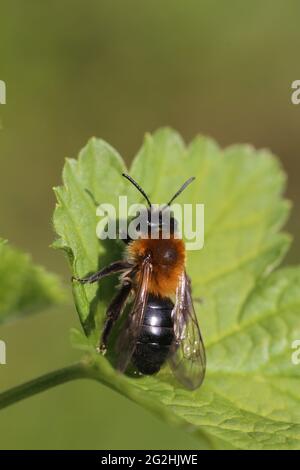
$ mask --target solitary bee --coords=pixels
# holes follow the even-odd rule
[[[205,376],[206,362],[205,350],[191,295],[191,282],[185,271],[185,248],[183,240],[175,236],[177,225],[175,218],[171,215],[168,222],[169,238],[164,237],[166,228],[162,211],[168,209],[176,197],[193,181],[194,177],[189,178],[162,209],[155,209],[143,189],[128,174],[123,174],[137,189],[144,197],[149,207],[146,214],[146,233],[141,232],[138,238],[125,240],[128,246],[126,259],[114,262],[100,271],[85,278],[74,278],[81,283],[94,283],[111,274],[121,273],[119,290],[107,309],[106,318],[100,341],[99,351],[105,352],[113,325],[119,318],[133,293],[133,304],[117,342],[117,369],[124,373],[131,362],[140,374],[151,375],[157,373],[167,360],[175,376],[188,389],[195,389],[201,385]],[[170,299],[175,297],[175,303]]]

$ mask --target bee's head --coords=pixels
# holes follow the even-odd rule
[[[157,205],[153,205],[145,192],[133,178],[126,174],[122,174],[125,178],[129,180],[141,193],[147,201],[148,207],[143,215],[145,221],[145,225],[148,235],[155,233],[167,233],[174,234],[177,230],[177,222],[172,213],[170,207],[175,198],[196,178],[191,176],[180,188],[170,200],[168,203],[162,206]]]
[[[177,222],[172,213],[168,205],[160,206],[156,206],[158,207],[152,205],[147,211],[147,221],[148,235],[155,233],[167,233],[174,234],[177,230]]]

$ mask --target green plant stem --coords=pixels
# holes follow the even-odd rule
[[[86,378],[90,378],[89,367],[82,362],[79,362],[64,368],[59,369],[34,379],[0,393],[0,410],[15,403],[61,384],[77,379]]]

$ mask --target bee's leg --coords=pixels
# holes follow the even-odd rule
[[[83,278],[72,277],[72,281],[75,280],[81,283],[82,284],[88,283],[92,283],[96,282],[109,275],[120,272],[125,271],[131,268],[133,268],[133,265],[127,261],[120,260],[112,263],[108,266],[97,272],[87,277]]]
[[[126,278],[123,283],[118,292],[110,304],[107,310],[106,315],[106,319],[104,324],[103,331],[101,336],[100,345],[98,351],[104,354],[106,352],[106,348],[111,330],[115,322],[116,322],[123,310],[132,288],[132,282]]]

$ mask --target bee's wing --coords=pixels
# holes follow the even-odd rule
[[[190,389],[195,389],[199,387],[203,381],[205,375],[206,365],[206,358],[204,346],[200,330],[194,308],[191,293],[191,284],[184,271],[179,279],[176,295],[176,299],[172,314],[174,328],[175,340],[171,348],[169,362],[175,376],[184,386]]]
[[[136,294],[132,309],[127,318],[122,332],[119,337],[117,344],[117,353],[118,357],[117,364],[117,369],[122,372],[126,371],[136,346],[136,341],[140,334],[140,330],[143,322],[143,319],[148,297],[148,287],[151,277],[152,269],[152,265],[148,259],[145,259],[140,270],[140,282]]]

